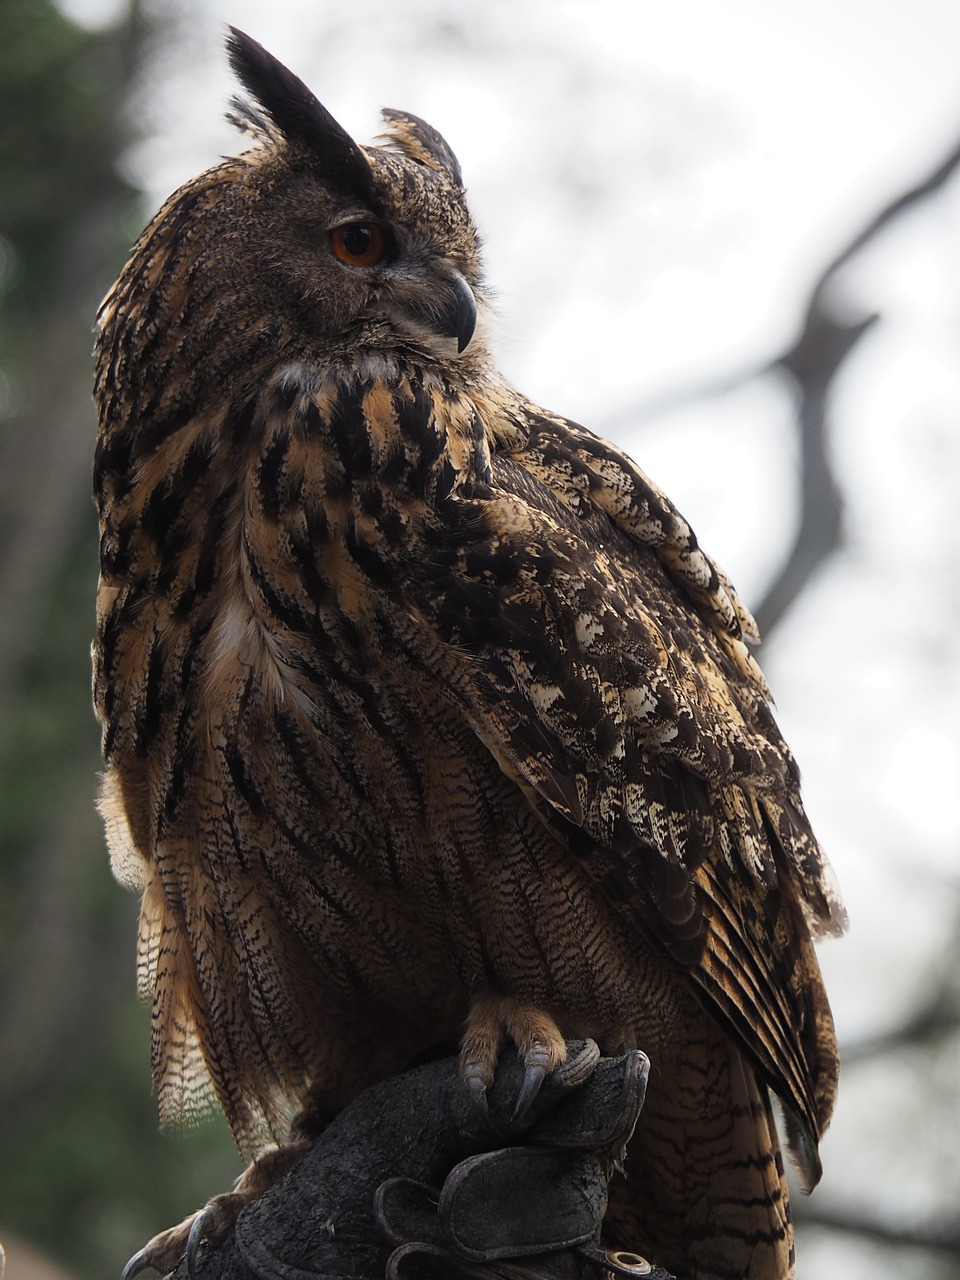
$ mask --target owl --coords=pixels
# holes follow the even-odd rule
[[[232,1199],[254,1196],[329,1114],[439,1043],[458,1041],[462,1076],[480,1106],[503,1047],[514,1044],[526,1066],[520,1108],[564,1058],[566,1037],[591,1037],[608,1053],[639,1046],[653,1062],[646,1104],[607,1210],[610,1236],[687,1280],[771,1280],[794,1275],[791,1215],[770,1094],[781,1100],[787,1141],[807,1188],[819,1179],[817,1145],[833,1109],[838,1067],[833,1025],[811,938],[843,927],[843,911],[800,802],[798,770],[771,714],[767,686],[748,648],[758,637],[750,615],[669,499],[615,446],[528,400],[498,372],[491,350],[491,306],[458,161],[442,136],[417,116],[389,109],[380,145],[359,147],[299,79],[244,33],[232,31],[229,58],[250,98],[234,101],[233,118],[251,145],[180,188],[147,226],[99,313],[95,382],[101,424],[94,468],[102,544],[94,684],[106,768],[100,804],[116,877],[140,891],[139,991],[152,1002],[152,1063],[162,1121],[193,1116],[215,1099],[245,1154],[279,1142]],[[171,1266],[185,1233],[177,1228],[149,1245],[142,1261]]]

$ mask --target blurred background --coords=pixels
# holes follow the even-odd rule
[[[821,950],[846,1061],[837,1116],[822,1148],[826,1174],[817,1196],[797,1203],[799,1277],[960,1277],[960,181],[953,174],[960,144],[960,7],[948,0],[487,0],[481,5],[439,0],[232,0],[3,0],[0,4],[0,1227],[10,1280],[39,1276],[110,1277],[147,1237],[226,1188],[241,1166],[221,1120],[186,1134],[158,1134],[149,1081],[149,1014],[134,999],[135,900],[112,882],[94,804],[99,738],[88,702],[97,536],[89,480],[96,425],[90,398],[93,312],[145,220],[174,186],[238,146],[222,115],[232,89],[221,48],[226,21],[245,28],[297,71],[359,141],[373,138],[381,104],[410,109],[436,124],[459,154],[500,302],[502,367],[533,398],[619,441],[669,493],[760,616],[768,639],[761,653],[783,726],[804,771],[808,807],[845,891],[851,933]]]

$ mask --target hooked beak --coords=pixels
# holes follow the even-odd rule
[[[398,286],[390,299],[388,311],[395,323],[419,341],[456,339],[458,355],[465,350],[473,337],[477,322],[477,302],[471,287],[458,271],[445,264],[441,270],[409,276],[398,275]]]
[[[452,287],[448,301],[441,314],[442,325],[441,330],[445,335],[457,339],[458,353],[462,353],[471,341],[476,328],[477,316],[476,300],[472,290],[462,275],[453,272]]]

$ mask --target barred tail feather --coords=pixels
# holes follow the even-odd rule
[[[154,1082],[158,1097],[159,1120],[163,1126],[191,1126],[216,1106],[216,1096],[202,1053],[203,1003],[189,949],[164,897],[159,876],[154,867],[149,877],[142,900],[138,944],[138,988],[141,998],[152,1001],[152,1059]]]
[[[707,1018],[693,1011],[673,1043],[665,1046],[651,1075],[645,1106],[625,1161],[625,1177],[614,1179],[605,1228],[612,1244],[633,1249],[685,1280],[792,1280],[795,1272],[793,1231],[782,1157],[768,1093],[749,1064]]]

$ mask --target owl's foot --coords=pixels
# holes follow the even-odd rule
[[[567,1053],[565,1040],[553,1018],[541,1008],[512,998],[483,995],[473,1000],[461,1046],[460,1071],[476,1108],[482,1115],[487,1113],[487,1089],[492,1085],[500,1053],[508,1039],[515,1045],[525,1068],[512,1119],[521,1121],[536,1097],[545,1078],[565,1061]]]
[[[194,1276],[197,1252],[202,1241],[219,1244],[233,1227],[242,1209],[265,1192],[304,1154],[311,1144],[307,1139],[269,1149],[252,1161],[237,1181],[233,1191],[213,1197],[204,1208],[190,1215],[180,1223],[156,1235],[140,1250],[129,1259],[121,1274],[120,1280],[131,1280],[141,1272],[151,1267],[163,1276],[175,1269],[181,1257],[186,1254],[188,1275]]]

